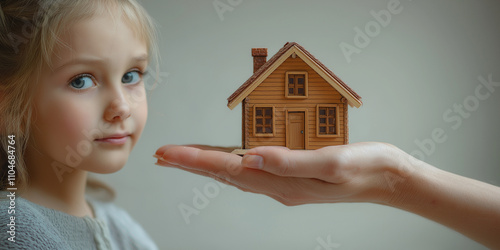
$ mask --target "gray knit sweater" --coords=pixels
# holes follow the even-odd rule
[[[110,203],[93,200],[87,200],[94,209],[95,218],[86,217],[77,217],[38,205],[20,197],[15,197],[15,209],[6,192],[0,192],[0,245],[0,249],[89,249],[118,249],[122,250],[143,249],[157,249],[156,245],[142,228],[123,210]]]

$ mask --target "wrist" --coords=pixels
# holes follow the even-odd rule
[[[385,192],[384,199],[382,203],[389,206],[400,208],[416,203],[420,203],[421,202],[414,199],[426,198],[420,195],[422,186],[429,185],[426,183],[433,172],[438,170],[424,162],[417,159],[398,148],[391,145],[389,157],[391,158],[388,165],[383,174],[383,179],[385,183]]]
[[[390,144],[377,142],[366,142],[350,146],[353,151],[358,150],[357,145],[362,150],[360,154],[350,153],[356,156],[356,161],[351,161],[357,163],[352,166],[359,166],[354,179],[350,179],[352,184],[358,185],[355,189],[361,191],[352,196],[350,201],[359,202],[368,202],[386,205],[389,205],[400,196],[405,193],[406,186],[409,185],[409,179],[414,172],[418,172],[414,169],[419,165],[414,162],[420,162],[403,151],[396,147]]]
[[[386,148],[386,152],[383,156],[383,164],[381,164],[377,171],[377,181],[374,189],[377,196],[373,200],[373,202],[394,207],[401,207],[402,204],[407,204],[407,199],[411,199],[415,197],[421,182],[425,179],[424,175],[428,173],[432,167],[408,154],[395,146],[384,143]]]

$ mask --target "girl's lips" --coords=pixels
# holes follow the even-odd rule
[[[104,138],[98,139],[95,140],[98,142],[105,143],[115,145],[122,145],[126,143],[129,137],[128,135],[126,136],[116,136]]]

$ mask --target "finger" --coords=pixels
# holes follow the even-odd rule
[[[323,186],[321,181],[301,178],[278,176],[268,172],[254,169],[244,168],[240,165],[241,161],[241,157],[231,154],[221,152],[204,150],[183,146],[166,146],[157,153],[163,153],[159,160],[159,165],[173,166],[189,172],[217,179],[234,186],[244,191],[263,194],[271,197],[286,205],[292,205],[301,204],[300,200],[304,200],[306,196],[311,196],[311,194],[305,195],[306,191],[311,189],[312,185],[306,188],[303,187],[308,183],[314,182],[317,188]]]
[[[241,157],[233,154],[217,151],[207,150],[203,150],[196,148],[186,146],[166,145],[157,150],[155,158],[156,157],[172,165],[178,165],[206,172],[216,173],[224,171],[232,175],[238,174],[241,169]]]
[[[216,174],[192,168],[171,164],[158,160],[157,165],[177,168],[188,172],[212,178],[218,181],[235,187],[245,192],[249,192],[266,195],[285,205],[290,206],[312,203],[327,203],[343,201],[352,201],[348,199],[352,194],[352,189],[341,185],[339,186],[316,179],[306,178],[283,177],[274,175],[270,173],[263,171],[251,169],[243,169],[239,175],[235,176],[230,176],[225,172],[220,172]]]
[[[263,190],[258,191],[254,189],[247,187],[243,186],[237,182],[237,180],[231,178],[224,174],[219,173],[219,175],[208,172],[201,171],[194,169],[176,165],[172,165],[168,163],[158,160],[157,165],[161,166],[174,167],[185,171],[203,176],[209,177],[214,179],[225,184],[233,186],[245,192],[249,192],[267,195],[268,196],[286,205],[292,205],[292,204],[282,197],[278,196],[273,193],[263,189]],[[298,205],[300,203],[294,204],[294,205]]]
[[[235,149],[239,149],[240,147],[231,146],[231,147],[214,146],[198,144],[191,144],[187,145],[183,145],[186,146],[200,149],[205,150],[217,151],[230,153],[234,151]],[[159,148],[154,156],[154,157],[158,158],[161,157],[161,156],[166,149],[176,146],[177,145],[166,145]]]
[[[243,167],[258,169],[281,176],[312,178],[316,178],[329,181],[339,182],[340,171],[339,166],[343,158],[343,152],[340,147],[333,147],[323,148],[319,150],[291,150],[281,147],[259,147],[249,150],[243,157],[241,163]]]
[[[216,180],[225,184],[236,186],[246,192],[235,183],[230,182],[230,180],[228,177],[227,179],[225,175],[220,176],[209,172],[197,170],[198,169],[189,168],[177,165],[173,165],[169,163],[165,162],[159,159],[155,165],[162,166],[177,168],[188,172],[203,176],[212,178]]]
[[[288,206],[304,204],[306,202],[294,201],[290,200],[288,196],[276,194],[269,190],[264,188],[259,190],[252,188],[252,185],[247,185],[251,187],[244,186],[238,183],[238,179],[242,179],[249,174],[244,173],[238,178],[232,178],[229,176],[222,174],[221,176],[208,172],[201,171],[194,169],[176,165],[172,165],[168,163],[158,160],[157,165],[161,166],[174,167],[185,171],[203,176],[209,177],[214,179],[225,184],[233,186],[245,192],[250,192],[259,194],[263,194],[270,197],[283,204]],[[260,176],[255,177],[249,177],[254,179],[258,178],[262,180],[268,178]],[[281,181],[272,180],[273,183],[277,183]],[[261,171],[265,176],[270,174]],[[275,176],[274,178],[283,178]],[[264,186],[259,184],[258,186],[262,187]],[[257,172],[254,174],[259,175],[259,173]]]
[[[239,149],[241,147],[234,147],[236,146],[230,147],[215,146],[196,144],[191,144],[189,145],[185,145],[187,146],[196,148],[200,149],[205,150],[217,151],[230,153],[234,151],[235,149]]]

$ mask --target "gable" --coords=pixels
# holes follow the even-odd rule
[[[351,89],[341,80],[313,56],[302,47],[295,43],[288,43],[279,51],[257,71],[239,88],[228,98],[228,106],[231,110],[235,107],[245,98],[251,93],[281,65],[289,58],[293,55],[294,56],[299,58],[304,62],[315,72],[319,75],[332,87],[348,100],[349,105],[357,107],[362,106],[361,97]]]
[[[250,93],[246,96],[251,99],[251,103],[259,103],[263,104],[270,103],[297,103],[297,101],[304,104],[325,103],[341,103],[341,94],[334,88],[299,57],[294,58],[289,57],[280,65]],[[287,98],[285,94],[286,83],[286,72],[307,72],[308,97],[296,99]]]

